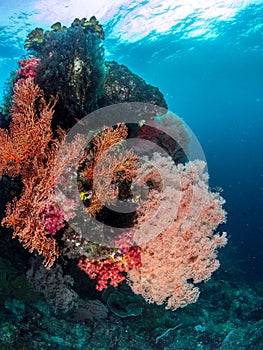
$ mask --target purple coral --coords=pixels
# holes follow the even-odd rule
[[[46,205],[41,213],[41,217],[45,218],[44,219],[45,225],[45,230],[46,230],[48,234],[55,235],[57,231],[58,231],[65,226],[64,217],[63,213],[60,208],[53,204],[50,204]]]
[[[21,68],[20,69],[17,73],[17,77],[18,79],[15,85],[15,87],[20,84],[25,82],[28,78],[34,79],[36,77],[37,73],[37,68],[39,64],[40,60],[41,59],[35,58],[28,58],[21,60],[17,63],[19,64]]]

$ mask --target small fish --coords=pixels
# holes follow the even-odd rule
[[[91,199],[92,197],[92,190],[88,190],[90,191],[84,191],[80,192],[80,198],[83,202],[83,200]]]
[[[140,120],[138,123],[139,127],[142,127],[144,124],[145,126],[146,120]]]

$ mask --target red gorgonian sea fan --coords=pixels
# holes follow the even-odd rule
[[[5,174],[15,178],[20,175],[23,185],[23,189],[19,198],[14,198],[12,202],[7,204],[6,217],[2,220],[2,224],[13,229],[13,237],[18,237],[19,241],[31,252],[35,251],[44,257],[44,266],[51,267],[58,255],[56,241],[53,236],[54,231],[47,230],[46,222],[47,216],[42,214],[53,202],[53,189],[67,167],[74,163],[75,158],[78,157],[83,146],[83,140],[78,134],[65,152],[66,157],[57,159],[58,151],[65,134],[62,130],[58,130],[59,138],[54,138],[51,125],[56,100],[52,99],[48,104],[43,97],[43,91],[29,77],[26,81],[16,86],[14,96],[14,102],[11,111],[11,122],[9,130],[0,129],[0,177]]]

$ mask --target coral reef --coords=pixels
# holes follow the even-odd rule
[[[235,296],[235,303],[231,303],[231,326],[221,319],[227,312],[218,300],[220,325],[211,323],[205,312],[201,312],[203,301],[196,305],[199,312],[193,314],[191,303],[197,302],[200,282],[207,281],[218,267],[217,250],[227,244],[226,234],[215,233],[217,226],[225,221],[224,201],[220,193],[210,190],[204,162],[188,159],[189,135],[182,121],[168,114],[152,116],[133,125],[125,121],[77,134],[68,144],[63,142],[68,128],[94,110],[120,102],[144,102],[166,108],[166,103],[159,89],[147,84],[126,67],[115,62],[105,62],[103,44],[104,30],[95,17],[74,20],[68,28],[59,22],[54,23],[48,31],[36,27],[28,36],[25,45],[31,57],[19,61],[20,67],[12,82],[11,110],[3,112],[6,118],[0,130],[0,174],[3,187],[1,205],[7,204],[3,220],[1,252],[13,262],[14,268],[5,260],[0,259],[1,297],[0,333],[4,347],[42,349],[47,347],[66,349],[148,349],[177,348],[176,339],[181,336],[183,348],[197,348],[209,341],[212,349],[219,346],[223,348],[236,341],[244,343],[247,333],[239,330],[242,326],[241,322],[232,322],[238,313],[250,313],[241,301],[248,297],[249,305],[256,304],[250,315],[256,317],[261,306],[261,299],[249,292]],[[84,218],[84,233],[70,225],[78,214]],[[131,210],[130,214],[114,212],[119,202]],[[12,234],[28,252],[10,243]],[[147,142],[148,157],[141,157],[139,150]],[[67,197],[76,178],[77,193]],[[131,150],[128,146],[130,137],[138,141]],[[211,292],[208,299],[210,310],[215,301]],[[156,154],[154,145],[162,149],[166,155]],[[93,136],[88,145],[85,142],[86,133]],[[214,340],[211,334],[217,328],[219,336]],[[45,301],[35,294],[32,288],[45,297]],[[189,304],[188,314],[180,309]],[[23,287],[27,289],[27,297],[20,291]],[[197,332],[199,345],[192,338]],[[119,228],[118,235],[110,226]],[[253,343],[261,341],[258,334]],[[32,286],[27,285],[25,273]],[[216,282],[215,291],[221,295]],[[28,257],[34,257],[31,266]],[[172,129],[175,139],[168,133]],[[93,219],[97,225],[90,226]],[[233,296],[229,291],[228,300]],[[230,290],[225,286],[224,293]]]
[[[49,305],[39,298],[33,302],[25,304],[23,300],[11,299],[11,294],[7,297],[1,294],[0,314],[0,327],[1,345],[3,349],[32,349],[41,350],[47,348],[59,348],[69,350],[73,348],[80,349],[94,349],[103,348],[107,350],[165,349],[169,350],[180,349],[198,349],[209,350],[232,349],[261,349],[263,344],[262,339],[263,326],[262,322],[263,298],[261,285],[254,285],[252,289],[241,277],[243,272],[230,268],[225,265],[223,270],[217,271],[205,285],[197,303],[173,312],[152,304],[148,304],[121,286],[103,291],[103,301],[109,309],[106,313],[101,307],[102,303],[95,300],[89,300],[85,308],[80,310],[76,317],[70,313],[66,316],[51,311]],[[88,307],[90,318],[85,318]],[[82,311],[86,313],[82,319]]]
[[[125,65],[121,65],[114,61],[105,61],[106,70],[106,74],[104,84],[104,94],[102,98],[98,102],[100,107],[103,107],[112,104],[123,102],[145,102],[157,105],[161,107],[167,108],[167,105],[162,94],[157,87],[154,87],[146,83],[142,78],[135,74],[130,71]]]
[[[216,259],[216,249],[226,243],[225,235],[215,235],[213,231],[224,220],[223,201],[219,194],[210,192],[206,184],[207,176],[203,171],[205,164],[189,162],[185,165],[180,164],[187,161],[185,152],[189,139],[182,123],[168,115],[156,117],[152,124],[138,123],[137,130],[133,130],[124,123],[100,130],[90,130],[94,136],[84,151],[85,137],[78,134],[70,144],[61,144],[66,134],[58,125],[67,125],[76,115],[74,111],[62,112],[74,103],[80,117],[96,108],[104,84],[104,103],[109,103],[141,100],[166,106],[158,89],[146,85],[143,80],[135,76],[125,67],[113,62],[108,64],[108,73],[105,81],[102,72],[104,61],[101,41],[104,37],[102,28],[93,16],[89,21],[76,19],[68,29],[58,22],[53,25],[51,31],[44,31],[37,28],[30,33],[26,41],[26,48],[38,57],[25,59],[19,62],[21,69],[17,72],[9,130],[0,129],[0,176],[7,175],[13,178],[20,176],[23,187],[20,196],[7,204],[6,215],[1,224],[14,229],[13,237],[17,237],[26,249],[44,256],[44,265],[50,268],[61,253],[78,261],[78,267],[92,279],[98,279],[96,288],[100,291],[111,285],[115,287],[128,277],[133,291],[143,295],[148,301],[160,304],[167,302],[167,307],[175,309],[196,301],[199,295],[197,287],[187,282],[191,278],[194,284],[210,278],[211,274],[219,265]],[[81,212],[85,209],[93,217],[106,224],[117,224],[124,228],[121,235],[105,240],[107,235],[97,228],[94,235],[87,238],[66,226],[65,221],[74,218],[76,209]],[[165,149],[173,158],[161,157],[156,154],[140,161],[135,150],[125,149],[130,131],[137,133],[140,148],[140,140],[148,140]],[[77,166],[79,198],[69,198],[64,194],[54,195],[56,186],[72,186],[69,171],[73,166]],[[107,208],[108,204],[114,207],[118,200],[125,201],[134,210],[130,216],[120,215],[118,219]],[[167,127],[175,129],[176,142],[164,132]],[[152,222],[151,217],[158,204],[165,206],[165,210],[157,211],[155,218],[156,222]],[[104,238],[104,244],[93,242],[92,237]],[[59,207],[59,201],[67,205],[64,213]],[[43,96],[56,95],[47,102]],[[161,185],[162,180],[169,184],[164,189]],[[193,227],[186,227],[191,217]],[[200,253],[199,245],[203,245],[204,255]],[[92,230],[87,220],[86,231]],[[164,286],[163,293],[159,289],[159,284]],[[163,169],[161,173],[156,172],[155,168]],[[187,250],[187,258],[181,255]],[[175,211],[176,215],[172,216],[170,210]],[[151,227],[157,227],[156,233]],[[80,207],[82,200],[84,207]]]
[[[20,69],[17,73],[13,72],[8,85],[12,87],[13,83],[31,76],[44,92],[44,97],[48,99],[51,95],[59,97],[54,114],[52,123],[55,130],[58,124],[65,129],[72,127],[76,121],[98,108],[121,102],[147,102],[166,108],[167,106],[162,93],[157,88],[145,83],[143,79],[131,72],[127,67],[116,62],[105,62],[103,45],[104,35],[102,27],[94,16],[88,20],[84,18],[80,19],[76,18],[69,27],[64,26],[59,22],[52,25],[50,30],[45,31],[41,28],[35,28],[27,37],[24,45],[32,57],[19,61]],[[12,90],[7,85],[6,101],[4,109],[7,113],[12,104]]]
[[[36,59],[40,59],[37,71],[36,82],[43,90],[46,98],[52,95],[58,95],[59,98],[53,120],[54,125],[59,125],[65,128],[71,127],[77,119],[81,118],[98,107],[97,101],[103,94],[103,83],[105,74],[104,53],[103,47],[101,42],[104,38],[104,33],[102,27],[93,15],[88,21],[86,18],[80,19],[76,18],[72,23],[70,27],[62,26],[59,21],[51,26],[51,30],[45,31],[39,27],[35,29],[27,36],[25,47]]]

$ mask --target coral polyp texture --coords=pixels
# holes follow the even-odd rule
[[[164,304],[172,311],[196,301],[199,295],[198,283],[208,280],[218,267],[217,250],[227,243],[226,233],[216,233],[217,226],[225,221],[224,201],[219,192],[212,192],[208,185],[208,176],[205,162],[200,160],[190,160],[188,156],[189,136],[181,120],[168,113],[130,124],[124,119],[112,125],[86,131],[93,136],[87,145],[85,132],[76,134],[69,144],[64,143],[67,130],[89,113],[99,108],[122,102],[142,102],[166,108],[166,102],[158,88],[148,85],[126,67],[115,62],[105,62],[103,44],[105,35],[102,27],[95,17],[74,20],[69,28],[56,21],[48,32],[36,27],[27,37],[25,45],[31,56],[18,62],[20,67],[13,81],[12,107],[9,112],[10,122],[7,129],[0,129],[0,177],[11,180],[18,187],[15,191],[8,187],[11,199],[7,205],[2,225],[12,230],[13,234],[30,253],[41,256],[43,264],[40,275],[52,276],[45,269],[56,269],[61,276],[69,260],[74,261],[87,279],[96,280],[97,291],[127,283],[133,292],[142,296],[150,303]],[[70,280],[70,288],[62,289],[70,297],[63,309],[69,310],[75,304],[77,297],[71,287],[74,280]],[[84,218],[85,232],[78,230],[78,222],[70,225],[80,215]],[[77,184],[77,193],[70,195],[75,179]],[[124,206],[130,210],[130,214],[118,212]],[[111,227],[119,227],[118,235],[111,232]],[[129,138],[135,139],[134,147],[129,147]],[[173,129],[174,138],[164,131]],[[32,281],[37,274],[35,270],[31,273]],[[147,155],[141,156],[140,149],[144,149]],[[57,188],[67,189],[58,193]],[[91,220],[97,224],[90,227]],[[163,154],[158,153],[158,149],[163,149]],[[92,235],[100,239],[91,240]],[[107,238],[107,232],[113,235]]]
[[[217,249],[227,244],[226,234],[213,234],[216,227],[225,220],[225,213],[222,207],[224,200],[220,195],[209,191],[207,183],[207,175],[204,170],[205,162],[195,161],[175,166],[169,158],[154,154],[149,166],[142,169],[142,175],[149,180],[148,171],[151,175],[152,180],[158,180],[152,172],[154,168],[162,168],[162,174],[167,181],[166,186],[161,192],[157,185],[149,193],[139,213],[139,227],[135,232],[135,241],[139,242],[141,249],[141,267],[130,270],[128,274],[130,284],[134,292],[142,295],[146,300],[160,304],[167,303],[167,308],[176,309],[196,301],[199,295],[199,290],[195,285],[200,282],[210,279],[211,275],[220,265],[216,257]],[[153,236],[153,230],[155,226],[159,227],[159,233]],[[160,207],[165,203],[163,210],[156,213],[156,207]],[[153,215],[152,221],[147,220]]]

